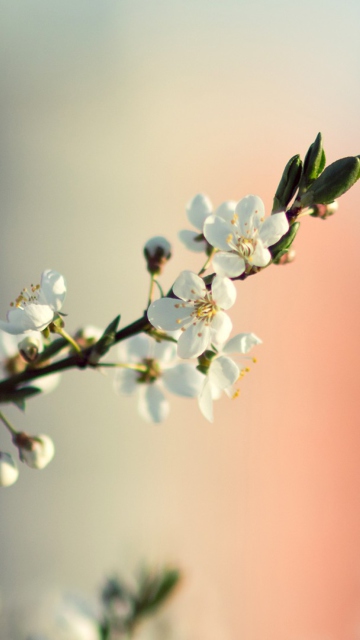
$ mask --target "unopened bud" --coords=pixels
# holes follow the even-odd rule
[[[18,344],[19,352],[22,357],[27,363],[31,363],[35,361],[42,347],[41,339],[35,335],[31,335],[26,337]]]
[[[18,477],[19,473],[17,466],[15,461],[10,454],[6,453],[0,451],[0,486],[6,487],[11,485],[15,483]]]
[[[335,213],[338,209],[338,203],[336,200],[328,204],[317,204],[312,206],[313,211],[310,216],[317,217],[323,219],[327,219],[327,218]]]
[[[277,264],[282,265],[288,264],[294,261],[296,256],[296,252],[292,247],[291,249],[282,255],[278,261]]]
[[[85,348],[90,346],[95,343],[102,337],[103,331],[95,326],[90,325],[86,325],[78,330],[75,334],[74,337],[75,340],[80,347],[85,349]]]
[[[152,275],[156,275],[160,274],[167,261],[171,258],[171,245],[163,236],[156,236],[147,241],[144,247],[144,255],[147,262],[147,269]]]
[[[13,439],[14,444],[18,447],[20,460],[32,468],[37,469],[43,469],[53,458],[55,450],[53,442],[49,436],[41,434],[37,436],[31,436],[22,432],[18,432]]]

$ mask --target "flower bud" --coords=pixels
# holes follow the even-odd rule
[[[147,241],[144,247],[144,255],[147,262],[147,270],[153,275],[159,275],[167,261],[171,258],[171,245],[163,236],[156,236]]]
[[[18,447],[20,460],[26,464],[31,468],[38,469],[43,469],[53,458],[55,450],[53,442],[49,436],[41,434],[37,436],[30,436],[22,432],[18,432],[13,439],[14,444]]]
[[[0,486],[7,487],[5,486],[10,486],[15,483],[18,477],[19,473],[17,466],[15,461],[10,454],[6,453],[0,451]]]
[[[296,251],[292,248],[286,252],[282,254],[277,263],[277,264],[282,265],[288,264],[294,261],[296,256]]]
[[[330,216],[334,214],[338,209],[338,203],[336,200],[328,204],[317,204],[312,207],[313,211],[311,214],[312,217],[317,217],[322,219],[326,219]]]
[[[22,357],[27,363],[31,363],[35,361],[38,355],[42,348],[42,344],[40,338],[34,334],[26,337],[18,343],[19,352]]]
[[[90,346],[95,343],[102,337],[103,331],[97,327],[90,325],[86,325],[75,332],[74,338],[77,343],[80,347],[84,349]]]

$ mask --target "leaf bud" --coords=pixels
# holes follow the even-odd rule
[[[0,486],[6,487],[11,485],[15,483],[18,477],[19,473],[16,463],[12,456],[10,454],[0,451]]]
[[[303,171],[299,187],[300,193],[304,191],[318,178],[325,168],[326,160],[325,153],[322,144],[322,136],[320,132],[314,141],[310,146],[304,160]]]
[[[298,187],[302,170],[302,162],[299,155],[294,155],[288,162],[285,168],[281,179],[276,191],[274,199],[272,213],[276,213],[284,210],[292,200]]]
[[[312,183],[310,187],[300,198],[300,202],[303,207],[312,206],[315,204],[329,204],[342,195],[351,188],[360,177],[360,159],[357,157],[347,157],[336,161],[327,167],[317,179]]]
[[[147,270],[153,275],[159,275],[167,261],[171,258],[171,246],[167,239],[161,236],[156,236],[147,241],[144,247],[144,255],[147,262]]]
[[[53,442],[49,436],[42,434],[35,436],[29,436],[28,434],[21,432],[17,432],[13,438],[14,444],[18,447],[20,460],[26,464],[31,468],[36,469],[43,469],[53,458],[55,450]]]
[[[35,334],[27,336],[22,340],[18,343],[19,352],[23,359],[28,363],[33,363],[37,359],[38,355],[42,348],[42,344],[40,338]]]

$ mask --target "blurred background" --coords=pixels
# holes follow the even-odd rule
[[[233,316],[235,331],[254,331],[264,342],[257,350],[258,363],[244,380],[240,399],[216,402],[214,424],[206,423],[195,402],[172,399],[171,415],[163,425],[148,425],[137,416],[136,401],[114,395],[111,376],[71,370],[54,393],[29,402],[25,415],[13,408],[6,413],[20,430],[51,435],[57,445],[54,461],[41,473],[22,467],[18,483],[0,494],[0,587],[4,602],[18,601],[31,590],[73,588],[92,596],[107,574],[129,573],[143,561],[175,564],[184,571],[183,585],[169,613],[181,640],[352,640],[360,639],[360,518],[359,343],[360,302],[359,296],[360,186],[340,199],[340,211],[327,221],[305,218],[295,246],[298,255],[293,265],[274,267],[238,285],[238,302]],[[261,196],[269,213],[275,189],[287,160],[297,152],[303,155],[321,130],[328,162],[359,153],[360,64],[359,5],[357,0],[252,1],[236,0],[90,0],[13,0],[0,2],[1,110],[1,224],[0,247],[1,284],[0,317],[4,318],[10,301],[50,266],[67,277],[66,326],[70,332],[89,322],[103,328],[120,312],[123,326],[143,314],[149,284],[142,256],[143,243],[153,235],[165,235],[174,245],[174,257],[162,278],[166,289],[183,268],[199,269],[201,258],[187,252],[177,239],[177,230],[189,227],[184,206],[197,192],[207,193],[216,207],[226,199],[238,200],[250,192]],[[0,448],[11,452],[9,435],[1,429]]]

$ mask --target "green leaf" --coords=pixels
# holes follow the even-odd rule
[[[291,201],[293,198],[299,185],[302,171],[302,162],[299,155],[294,155],[288,162],[285,168],[274,197],[272,213],[283,211]]]
[[[326,161],[325,153],[322,144],[322,136],[320,132],[306,154],[304,161],[303,171],[299,187],[301,193],[304,191],[320,176],[325,167]]]
[[[300,222],[296,222],[290,226],[287,232],[276,244],[272,245],[269,249],[273,258],[273,263],[277,264],[282,256],[287,253],[291,246],[295,238],[300,226]]]
[[[106,354],[114,343],[118,326],[120,321],[121,316],[119,314],[107,327],[101,337],[95,345],[93,345],[89,359],[89,363],[96,363],[102,356]]]
[[[37,395],[41,393],[41,389],[33,386],[28,386],[17,390],[11,391],[7,393],[0,393],[0,403],[7,403],[12,402],[22,410],[25,410],[25,400],[33,396]]]
[[[55,340],[42,351],[38,356],[36,360],[36,365],[49,359],[55,355],[69,344],[65,338],[60,338]]]
[[[342,195],[352,187],[360,177],[360,157],[346,157],[334,162],[325,169],[319,178],[313,182],[309,189],[302,195],[300,200],[303,207],[315,204],[329,204]]]

